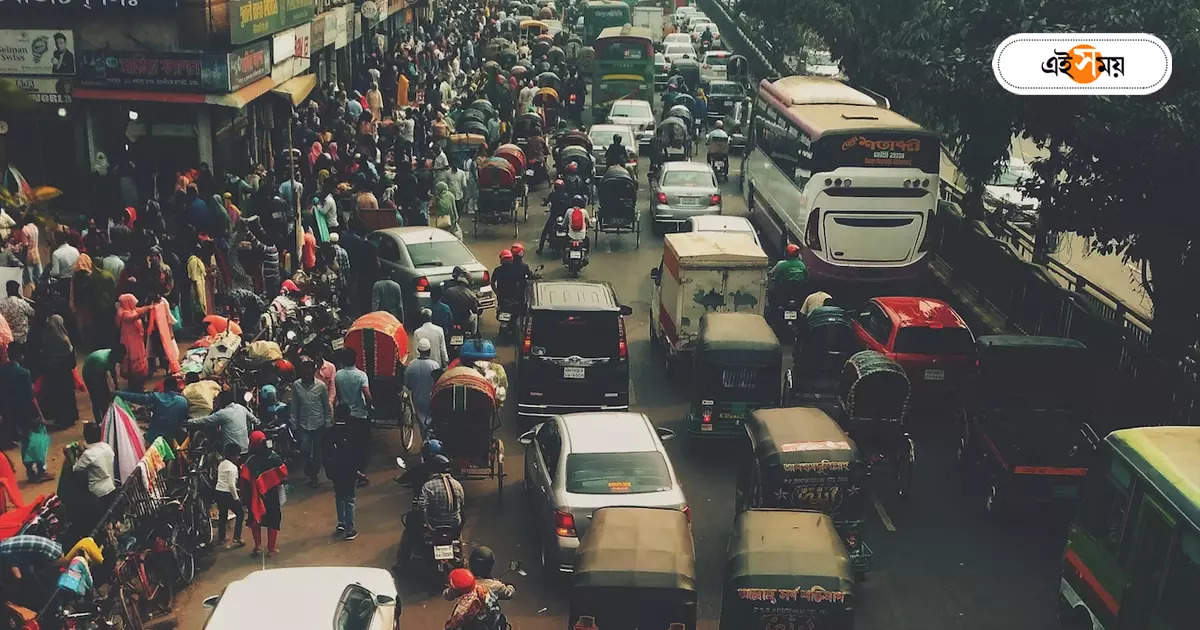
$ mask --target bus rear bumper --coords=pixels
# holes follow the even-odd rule
[[[920,258],[908,264],[897,266],[854,266],[833,264],[816,256],[811,250],[802,249],[802,255],[809,274],[810,282],[819,287],[851,285],[880,285],[906,284],[920,285],[929,279],[929,256],[923,253]]]

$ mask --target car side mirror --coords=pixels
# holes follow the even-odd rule
[[[534,439],[535,433],[533,429],[522,434],[518,438],[518,442],[526,446],[532,445]]]
[[[661,441],[670,441],[675,439],[677,435],[675,431],[664,427],[655,427],[656,432]]]
[[[377,606],[388,606],[393,604],[397,602],[396,598],[386,595],[376,595],[374,600]]]
[[[202,603],[203,607],[207,609],[212,609],[216,607],[220,600],[221,596],[219,595],[214,595],[205,598]]]
[[[651,279],[652,279],[656,282],[660,281],[661,277],[661,270],[658,268],[652,268],[649,275]]]
[[[620,315],[626,317],[632,315],[633,311],[632,307],[625,305],[620,305]]]

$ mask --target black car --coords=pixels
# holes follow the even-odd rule
[[[580,281],[536,281],[529,289],[527,314],[517,363],[518,415],[525,424],[532,424],[558,414],[582,411],[626,411],[629,407],[629,359],[624,317],[632,313],[629,307],[620,304],[614,290],[608,283]]]
[[[732,81],[715,80],[710,82],[706,92],[708,99],[707,118],[721,118],[733,109],[734,105],[742,101],[746,95],[742,85]]]

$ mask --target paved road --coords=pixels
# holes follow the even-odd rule
[[[869,511],[868,541],[876,551],[876,567],[860,590],[856,628],[1051,629],[1062,536],[1060,528],[988,522],[970,499],[962,496],[951,463],[953,430],[935,420],[918,420],[918,467],[913,498],[901,502],[880,489],[879,508]],[[286,507],[280,555],[267,563],[269,567],[347,564],[390,568],[401,530],[400,517],[410,502],[410,493],[391,482],[390,460],[397,450],[395,436],[380,430],[374,443],[370,487],[359,491],[358,506],[360,539],[348,543],[330,538],[335,521],[332,496],[327,484],[316,491],[297,486]],[[546,586],[537,568],[538,554],[531,519],[521,493],[523,458],[509,408],[500,434],[508,448],[503,504],[493,481],[466,482],[469,498],[466,540],[494,547],[502,564],[515,558],[531,569],[529,576],[514,578],[520,593],[504,608],[518,630],[563,628],[568,607],[564,590]],[[582,277],[612,282],[622,300],[635,309],[629,324],[633,409],[649,414],[657,425],[678,428],[688,398],[681,385],[668,383],[653,358],[648,338],[649,269],[658,263],[663,247],[644,221],[641,248],[634,249],[632,236],[603,237]],[[728,444],[692,449],[679,441],[667,444],[693,510],[698,564],[701,628],[715,628],[720,612],[720,582],[726,541],[732,519],[735,466]],[[179,617],[184,630],[201,628],[205,617],[200,600],[262,565],[241,551],[218,551],[212,564],[179,599]],[[404,628],[441,628],[450,605],[432,597],[416,583],[401,580]],[[480,260],[491,261],[511,240],[510,229],[493,229],[467,242]],[[533,249],[544,213],[535,204],[530,223],[521,227],[521,239]],[[725,185],[725,208],[729,214],[744,214],[744,205],[733,183]],[[546,258],[546,278],[558,278],[564,275],[554,259]],[[513,347],[504,345],[499,356],[510,367],[513,363]],[[267,605],[287,606],[286,594],[269,595]],[[485,319],[485,334],[495,334],[494,318]],[[643,185],[641,208],[648,203]]]

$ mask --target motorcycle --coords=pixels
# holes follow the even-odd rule
[[[801,302],[794,298],[790,298],[785,301],[778,303],[775,308],[777,320],[787,327],[790,332],[791,339],[795,340],[799,332],[801,326],[806,324],[800,317],[800,310]]]
[[[571,239],[563,250],[562,264],[567,268],[568,276],[573,278],[579,276],[583,267],[587,266],[588,262],[588,251],[584,244],[584,240],[577,240]]]
[[[409,545],[401,544],[401,555],[398,559],[400,566],[396,569],[417,567],[418,563],[423,566],[430,580],[430,589],[439,593],[448,582],[449,573],[455,569],[467,566],[461,539],[461,529],[448,526],[429,527],[421,526],[422,541],[410,541]],[[408,521],[413,512],[401,516],[405,536],[415,535],[408,526]],[[402,470],[407,470],[407,465],[402,457],[396,457],[396,464]],[[403,556],[405,548],[409,550],[407,557]]]
[[[450,325],[449,331],[447,331],[447,350],[451,360],[456,359],[466,339],[473,334],[466,323],[455,322]]]
[[[719,181],[728,181],[729,164],[727,155],[721,154],[716,155],[710,154],[708,157],[709,166],[713,169],[715,175]]]

